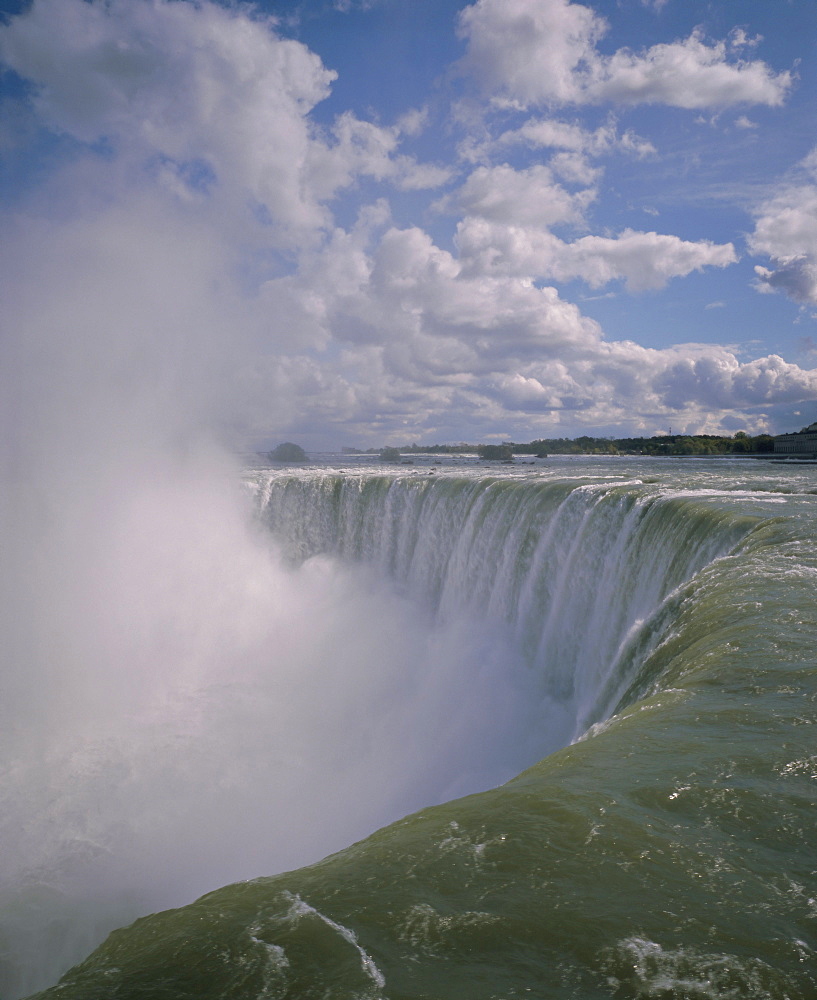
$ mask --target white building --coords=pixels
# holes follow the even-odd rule
[[[817,422],[810,425],[800,432],[775,436],[774,441],[774,454],[800,458],[817,458]]]

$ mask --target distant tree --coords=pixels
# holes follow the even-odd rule
[[[744,453],[751,450],[751,442],[747,434],[742,431],[737,431],[734,437],[731,449],[733,453]]]
[[[399,449],[395,447],[385,447],[380,450],[379,455],[381,461],[388,462],[401,462],[401,453]]]
[[[272,451],[267,454],[268,459],[274,462],[289,463],[303,463],[308,461],[307,455],[301,446],[290,442],[285,442],[280,444]]]
[[[513,446],[510,444],[492,445],[488,444],[478,445],[477,452],[479,456],[482,460],[505,461],[513,461]]]
[[[408,445],[401,449],[402,453],[416,451],[439,453],[477,452],[483,460],[510,461],[513,455],[534,455],[541,456],[567,454],[613,455],[618,454],[640,454],[658,456],[697,455],[719,455],[774,452],[774,437],[765,434],[752,437],[740,430],[734,436],[704,435],[662,435],[654,437],[621,438],[617,439],[582,436],[577,438],[537,439],[529,443],[507,442],[500,445],[470,445],[463,443],[456,445]]]
[[[672,448],[673,453],[676,454],[690,455],[695,454],[697,450],[696,443],[690,436],[682,436],[677,438]]]

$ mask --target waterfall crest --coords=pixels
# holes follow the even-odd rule
[[[667,628],[672,596],[703,567],[730,552],[756,521],[640,481],[611,483],[427,476],[339,475],[328,473],[284,474],[274,472],[257,476],[259,514],[291,562],[299,563],[321,554],[366,564],[391,579],[442,622],[464,614],[503,629],[513,645],[518,669],[534,672],[540,697],[563,706],[573,720],[571,740],[614,710],[632,674]]]

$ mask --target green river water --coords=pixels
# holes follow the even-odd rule
[[[394,807],[394,822],[314,864],[281,874],[266,871],[115,931],[55,986],[36,995],[43,1000],[470,1000],[683,1000],[813,1000],[817,995],[817,530],[817,467],[745,460],[551,459],[528,466],[492,466],[463,461],[386,469],[363,460],[326,458],[307,469],[257,469],[246,475],[265,531],[280,542],[286,566],[327,561],[362,566],[436,627],[462,619],[479,623],[497,644],[484,646],[487,677],[459,675],[444,688],[448,700],[414,740],[409,725],[383,737],[397,774],[425,751],[463,700],[479,701],[461,737],[452,788],[474,794],[424,804],[420,785]],[[496,730],[499,787],[456,781],[483,745]],[[285,818],[287,797],[261,785],[252,794]],[[445,770],[443,755],[432,751],[425,771]],[[322,822],[331,829],[334,815],[328,804]]]

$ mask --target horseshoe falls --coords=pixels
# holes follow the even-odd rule
[[[94,600],[115,599],[123,618],[71,630],[86,603],[53,608],[59,644],[40,639],[52,658],[65,658],[66,696],[87,704],[80,724],[34,711],[4,736],[0,958],[0,996],[77,1000],[358,1000],[645,1000],[809,1000],[817,995],[817,741],[816,466],[731,459],[559,458],[508,466],[418,458],[415,466],[380,467],[373,459],[324,456],[307,467],[245,470],[245,514],[193,487],[155,497],[162,546],[129,530],[113,532],[135,570],[110,570]],[[91,568],[119,567],[106,536]],[[100,662],[91,684],[75,660]]]

